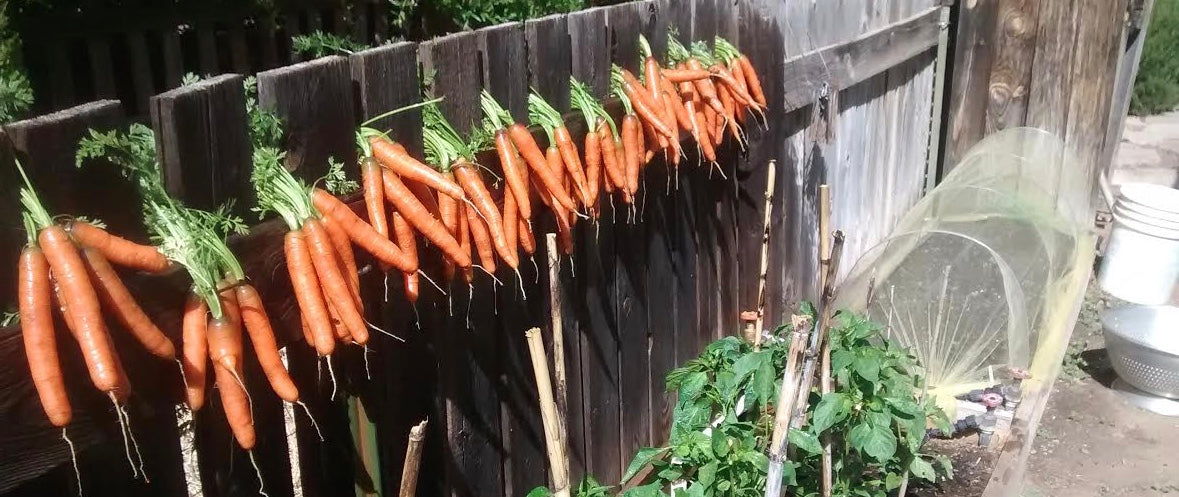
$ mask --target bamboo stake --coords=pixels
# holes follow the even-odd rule
[[[757,315],[754,327],[754,349],[759,351],[764,330],[765,292],[767,280],[771,218],[772,218],[772,201],[774,193],[776,180],[776,162],[772,160],[767,164],[767,181],[765,195],[763,226],[763,236],[761,250],[760,268],[758,284],[757,303]]]
[[[557,409],[561,440],[567,440],[567,388],[563,333],[563,299],[560,275],[560,254],[555,233],[546,233],[547,266],[549,278],[549,288],[551,327],[553,350],[553,368]]]
[[[827,340],[828,325],[833,312],[830,308],[834,295],[834,275],[838,270],[838,264],[844,241],[843,232],[837,231],[833,234],[834,242],[832,249],[831,261],[828,266],[828,275],[821,299],[823,312],[818,315],[818,324],[809,338],[810,342],[807,350],[799,394],[800,400],[796,402],[794,417],[801,420],[805,415],[807,397],[814,381],[816,369],[821,359],[822,348]]]
[[[293,497],[303,497],[304,493],[301,471],[299,448],[299,439],[296,422],[295,405],[288,402],[283,402],[283,416],[291,478]],[[281,347],[279,351],[280,359],[284,368],[289,370],[288,347]]]
[[[569,497],[570,491],[568,472],[568,462],[565,443],[561,433],[556,404],[553,397],[553,389],[549,375],[549,369],[539,328],[533,328],[525,332],[537,386],[538,397],[542,418],[551,473],[552,485],[555,497]]]
[[[403,469],[398,497],[415,497],[417,483],[421,457],[422,445],[428,420],[424,420],[410,429]]]
[[[822,184],[818,188],[819,206],[819,241],[820,287],[825,289],[829,278],[835,278],[834,274],[828,275],[828,269],[831,263],[830,255],[830,190],[828,185]],[[832,495],[833,480],[830,437],[826,435],[822,438],[823,448],[821,463],[821,497],[828,497]],[[830,340],[823,341],[820,383],[821,393],[825,394],[833,392]]]

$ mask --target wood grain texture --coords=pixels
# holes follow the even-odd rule
[[[528,78],[532,87],[560,112],[569,111],[569,84],[568,79],[572,64],[567,15],[558,14],[524,22],[528,62]]]
[[[989,74],[994,54],[993,44],[990,38],[997,24],[997,10],[998,0],[980,0],[960,4],[957,24],[958,28],[955,45],[949,94],[946,147],[943,174],[948,174],[968,148],[982,138],[984,133]]]
[[[262,72],[257,75],[259,106],[275,111],[283,121],[287,140],[285,147],[287,153],[286,166],[302,179],[310,183],[322,177],[328,168],[328,158],[332,157],[346,164],[354,164],[356,160],[354,129],[356,122],[354,115],[351,76],[347,60],[337,55]],[[356,168],[345,168],[351,177],[356,178]]]
[[[254,205],[254,194],[250,179],[252,149],[249,140],[242,78],[237,75],[223,75],[154,96],[150,101],[152,125],[157,132],[156,152],[163,171],[165,185],[170,194],[194,208],[213,210],[225,202],[234,200],[234,212],[245,217]]]
[[[1078,13],[1074,0],[1041,1],[1036,33],[1033,60],[1027,105],[1026,124],[1063,137],[1069,117],[1067,104],[1071,87],[1073,51],[1060,48],[1073,45],[1076,39],[1076,17]]]
[[[355,85],[359,116],[365,120],[405,106],[414,104],[421,100],[417,67],[417,45],[409,42],[402,42],[357,52],[349,57],[352,79]],[[421,128],[421,109],[412,109],[374,121],[369,126],[379,130],[392,130],[390,136],[403,145],[416,157],[422,157]]]
[[[1023,125],[1025,121],[1031,80],[1040,0],[1000,0],[996,25],[995,44],[988,88],[988,100],[985,133],[989,134],[999,130]]]
[[[439,105],[457,131],[465,136],[480,119],[479,94],[481,87],[482,74],[478,50],[480,37],[478,32],[460,32],[422,43],[419,47],[419,57],[426,80],[431,81],[430,88],[432,95],[446,97]]]
[[[477,30],[479,37],[479,51],[481,55],[482,80],[486,89],[508,110],[516,121],[523,122],[527,121],[527,111],[528,79],[520,76],[528,71],[527,47],[525,43],[524,23],[506,23]]]

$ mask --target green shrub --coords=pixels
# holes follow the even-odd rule
[[[6,11],[0,10],[0,123],[14,120],[20,117],[33,104],[33,95],[32,90],[21,63],[19,38],[8,22],[8,17]]]
[[[1146,115],[1169,111],[1179,106],[1179,0],[1156,0],[1130,104],[1130,113],[1136,115]]]

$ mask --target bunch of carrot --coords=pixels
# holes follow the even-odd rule
[[[150,319],[130,294],[111,264],[152,272],[164,272],[170,268],[168,260],[153,247],[142,245],[111,235],[98,225],[76,219],[62,223],[55,222],[39,199],[21,166],[16,163],[24,182],[20,195],[28,241],[19,258],[19,314],[28,365],[44,411],[52,425],[62,428],[63,439],[70,443],[64,428],[72,421],[72,411],[58,354],[53,310],[56,306],[66,327],[79,345],[92,382],[96,388],[108,395],[115,407],[133,474],[137,473],[127,441],[134,441],[123,405],[131,393],[131,387],[103,318],[104,308],[152,354],[164,359],[176,360],[174,345]],[[137,466],[142,470],[142,458]]]

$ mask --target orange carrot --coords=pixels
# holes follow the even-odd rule
[[[494,142],[506,183],[516,198],[520,215],[526,219],[531,219],[531,208],[527,185],[519,171],[523,167],[520,163],[521,159],[505,130],[498,130],[495,134]]]
[[[577,148],[568,130],[565,126],[560,126],[554,129],[554,138],[566,170],[570,175],[573,182],[581,196],[582,201],[587,207],[590,203],[590,198],[587,180]]]
[[[612,185],[620,187],[626,185],[625,177],[626,179],[625,164],[620,164],[617,159],[617,155],[615,138],[609,126],[604,121],[599,125],[598,132],[600,143],[600,147],[606,178]]]
[[[596,206],[601,187],[602,158],[600,148],[600,139],[598,133],[591,131],[585,135],[584,144],[584,149],[586,168],[587,185],[590,196],[590,208]]]
[[[182,321],[182,367],[186,384],[186,397],[189,408],[195,412],[201,409],[205,401],[205,390],[208,355],[207,333],[208,313],[207,302],[194,293],[189,293],[185,303]]]
[[[514,269],[518,267],[519,262],[518,255],[510,251],[506,243],[502,222],[502,217],[475,167],[461,158],[454,166],[452,170],[456,178],[472,202],[478,214],[485,222],[490,238],[495,250],[508,266]],[[469,216],[476,213],[472,211]]]
[[[524,219],[518,219],[518,230],[520,245],[524,252],[530,256],[534,254],[536,249],[535,242],[535,238],[530,225]]]
[[[723,107],[717,95],[715,84],[708,78],[691,81],[698,91],[699,95],[706,105],[712,108],[717,112],[723,112]],[[703,66],[698,59],[690,58],[687,61],[688,68],[694,70],[704,70]]]
[[[649,55],[644,61],[643,69],[646,88],[651,97],[653,103],[658,107],[663,106],[662,98],[662,94],[660,89],[659,80],[661,72],[660,67],[656,59]]]
[[[156,247],[135,243],[128,240],[111,234],[105,230],[83,221],[73,219],[68,225],[71,236],[82,246],[91,248],[99,252],[116,265],[149,272],[156,273],[167,271],[171,267],[170,262]]]
[[[707,160],[711,161],[715,161],[715,152],[712,147],[712,143],[705,131],[704,115],[696,108],[694,99],[690,98],[685,100],[685,106],[691,120],[691,133],[693,137],[697,142]],[[680,89],[685,96],[695,96],[695,88],[689,83],[681,83]]]
[[[509,135],[516,147],[523,157],[525,161],[538,178],[546,190],[561,204],[570,211],[576,211],[576,205],[572,199],[561,187],[559,180],[547,167],[544,154],[540,150],[528,128],[516,122],[508,128]]]
[[[348,281],[354,302],[358,310],[363,314],[364,310],[363,303],[359,291],[359,272],[350,240],[345,232],[333,220],[324,218],[320,221],[328,235],[341,264],[341,269]]]
[[[206,331],[206,336],[209,356],[213,364],[237,372],[242,365],[243,355],[241,331],[241,317],[235,292],[231,291],[223,291],[218,296],[221,302],[222,316],[209,319]]]
[[[414,231],[402,213],[395,211],[392,215],[392,223],[394,235],[399,246],[416,265],[418,261],[417,243]],[[420,294],[419,280],[419,276],[417,272],[411,273],[403,273],[404,288],[407,299],[412,303],[417,301]]]
[[[383,175],[385,194],[387,199],[401,216],[415,229],[441,250],[447,258],[462,267],[470,267],[471,261],[469,253],[463,254],[453,234],[457,229],[457,216],[453,219],[454,225],[453,230],[444,224],[445,218],[441,221],[430,214],[424,206],[412,195],[404,182],[395,174],[391,171],[386,171]],[[452,212],[457,215],[457,206],[454,199],[445,196],[440,198],[439,207],[446,206],[445,212],[448,216]]]
[[[256,435],[248,396],[238,381],[241,377],[241,370],[229,370],[224,366],[215,363],[214,368],[215,377],[222,402],[222,406],[227,420],[235,439],[242,448],[248,451],[254,448],[256,441]]]
[[[80,255],[69,235],[60,226],[52,225],[41,230],[38,236],[39,244],[48,263],[54,280],[59,287],[63,303],[67,303],[67,309],[70,315],[66,324],[73,322],[72,329],[82,351],[92,382],[101,392],[113,392],[124,382],[119,373],[116,356],[103,319],[97,293],[93,287]]]
[[[332,218],[348,235],[351,240],[378,259],[404,272],[416,272],[418,268],[409,261],[399,247],[387,238],[383,237],[370,226],[358,217],[351,209],[329,193],[321,189],[315,188],[313,195],[313,204],[324,216]]]
[[[325,230],[318,220],[311,218],[304,222],[303,229],[308,241],[314,270],[319,280],[323,292],[328,302],[334,306],[345,327],[354,340],[362,345],[367,342],[368,334],[365,321],[356,306],[348,283],[341,273],[333,246]]]
[[[49,277],[49,264],[40,248],[30,245],[22,251],[19,262],[19,287],[18,292],[20,321],[27,360],[31,377],[38,393],[41,404],[49,420],[54,426],[63,427],[69,424],[72,419],[72,409],[67,395],[57,350],[52,311],[51,287]]]
[[[699,69],[663,69],[662,73],[667,79],[673,83],[690,82],[707,79],[711,76],[707,70]]]
[[[505,237],[505,241],[510,252],[518,255],[518,221],[519,217],[518,204],[511,189],[505,189],[504,194],[503,209],[503,213],[502,217]]]
[[[392,141],[373,136],[370,140],[374,157],[384,166],[410,181],[422,183],[439,192],[458,200],[463,199],[463,190],[452,181],[448,181],[444,175],[435,169],[417,160],[407,153],[404,148],[393,147]]]
[[[709,70],[714,78],[722,84],[717,86],[718,97],[722,88],[728,89],[732,93],[731,97],[736,101],[748,106],[756,103],[753,98],[736,80],[732,73],[718,65],[714,65]]]
[[[259,294],[253,286],[247,283],[237,287],[235,291],[243,325],[250,338],[256,357],[274,392],[284,401],[295,402],[299,399],[299,393],[287,370],[282,364],[273,330]]]
[[[638,118],[632,114],[628,114],[623,117],[621,127],[621,133],[623,149],[624,165],[624,183],[625,189],[633,195],[637,192],[638,178],[638,172],[640,160],[640,156],[639,145],[637,141],[637,136],[640,126]]]
[[[662,112],[656,112],[656,107],[653,101],[647,93],[642,90],[642,86],[632,73],[625,69],[622,71],[623,77],[623,90],[630,100],[635,113],[640,117],[651,124],[659,133],[670,138],[675,136],[673,133],[669,124],[664,122],[661,116]]]
[[[464,251],[470,254],[472,249],[471,233],[466,211],[470,208],[465,204],[458,204],[458,211],[459,218],[458,231],[458,237],[460,245]],[[462,268],[461,269],[465,282],[469,285],[473,283],[474,274],[472,267]]]
[[[485,271],[493,274],[496,270],[495,251],[492,247],[492,242],[489,234],[487,225],[478,215],[475,210],[468,207],[464,209],[472,241],[479,257],[480,263]]]
[[[672,109],[680,128],[691,133],[692,127],[690,115],[687,111],[685,103],[682,97],[670,81],[665,78],[661,80],[661,87],[667,99],[672,105]]]
[[[767,104],[766,98],[759,78],[750,61],[745,55],[741,55],[737,60],[740,65],[748,87],[749,93],[761,108],[765,108]]]
[[[330,315],[317,279],[307,241],[302,231],[290,231],[285,235],[284,244],[288,270],[297,302],[314,339],[312,344],[320,356],[329,356],[334,350],[335,342]]]
[[[176,356],[174,345],[155,324],[137,303],[108,261],[95,249],[83,248],[82,252],[88,271],[88,275],[95,284],[95,289],[106,308],[113,312],[122,325],[152,354],[163,359],[173,360]]]
[[[368,157],[363,160],[361,166],[364,197],[369,223],[378,233],[388,237],[389,230],[385,208],[384,195],[381,173],[382,169],[375,159]]]
[[[733,76],[733,78],[745,93],[749,95],[749,89],[747,85],[746,79],[742,70],[742,66],[735,59],[729,62],[729,68],[730,72]],[[735,117],[739,123],[744,124],[746,120],[746,114],[745,110],[749,106],[737,104],[737,109],[735,113]],[[757,103],[754,99],[752,103]]]

